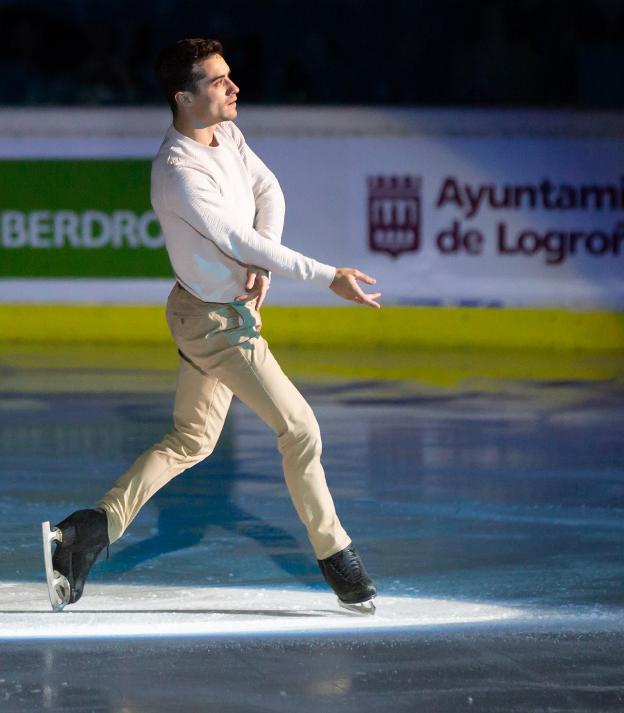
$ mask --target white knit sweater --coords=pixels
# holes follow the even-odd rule
[[[205,302],[231,302],[244,291],[247,266],[253,265],[292,278],[311,281],[326,289],[334,279],[336,268],[305,256],[280,244],[284,221],[285,205],[283,193],[275,176],[247,145],[240,129],[231,120],[217,124],[214,133],[218,146],[207,146],[183,135],[171,124],[152,163],[151,182],[151,200],[153,208],[160,222],[170,260],[177,279],[183,287]]]

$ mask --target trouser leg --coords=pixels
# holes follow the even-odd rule
[[[341,525],[327,484],[321,461],[322,442],[318,423],[310,406],[282,370],[272,354],[265,340],[250,328],[247,333],[252,338],[245,338],[247,327],[225,332],[207,322],[199,330],[197,324],[188,325],[181,322],[174,328],[177,342],[183,352],[202,369],[214,375],[244,403],[262,418],[277,435],[278,448],[282,456],[283,470],[288,490],[295,508],[306,530],[317,559],[324,559],[349,545],[351,540]],[[227,328],[231,323],[225,306],[220,317]],[[238,338],[244,339],[239,343],[235,343]]]
[[[140,455],[96,505],[107,510],[109,539],[111,543],[120,537],[130,524],[146,501],[175,476],[207,457],[213,450],[219,438],[232,396],[231,390],[216,377],[202,373],[187,361],[181,358],[178,373],[173,417],[174,421],[173,429],[160,441]]]
[[[322,444],[319,426],[311,407],[281,369],[263,338],[259,336],[254,342],[254,349],[242,349],[232,356],[232,363],[222,368],[221,377],[237,397],[259,415],[277,435],[278,448],[282,456],[283,473],[292,502],[306,530],[317,559],[323,559],[348,546],[351,540],[339,521],[321,462]]]

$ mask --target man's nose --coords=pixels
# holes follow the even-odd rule
[[[229,88],[229,93],[237,93],[240,91],[238,87],[232,80],[228,80],[230,85]]]

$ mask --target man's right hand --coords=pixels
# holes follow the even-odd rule
[[[357,283],[359,281],[371,285],[376,283],[375,278],[369,276],[353,268],[337,268],[335,276],[329,288],[342,298],[346,300],[368,305],[375,308],[380,308],[380,304],[375,301],[381,294],[380,292],[367,294],[363,292]]]

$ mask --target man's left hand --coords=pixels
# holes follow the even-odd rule
[[[247,268],[247,279],[245,285],[246,292],[236,297],[236,301],[247,301],[255,299],[256,303],[255,309],[259,311],[263,303],[269,288],[270,279],[267,271],[259,267],[251,266]]]

